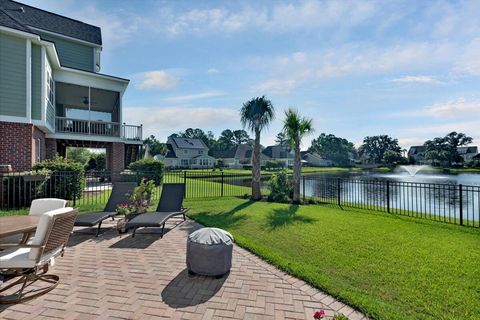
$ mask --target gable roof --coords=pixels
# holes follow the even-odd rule
[[[271,158],[276,158],[285,159],[294,158],[294,156],[288,147],[289,146],[279,145],[275,145],[271,146],[268,146],[261,152],[265,155]]]
[[[411,146],[408,152],[408,154],[413,154],[424,153],[426,149],[427,148],[423,145],[421,146]]]
[[[208,148],[204,142],[200,139],[176,137],[171,137],[171,139],[175,144],[178,148],[185,149],[203,149]]]
[[[478,150],[477,146],[463,146],[461,147],[457,147],[457,152],[460,154],[467,154],[472,153],[477,154],[478,152]]]
[[[0,25],[35,34],[39,34],[34,28],[40,29],[91,43],[98,45],[102,45],[101,31],[99,27],[95,26],[63,16],[11,0],[0,0]]]
[[[166,144],[167,150],[167,155],[166,153],[165,158],[177,158],[177,157],[171,145],[172,144]]]

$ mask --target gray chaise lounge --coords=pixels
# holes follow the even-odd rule
[[[107,219],[111,217],[113,221],[115,215],[117,215],[116,209],[119,204],[125,203],[129,203],[129,196],[126,194],[132,193],[137,185],[135,182],[116,182],[113,186],[112,192],[104,209],[103,212],[97,212],[93,213],[81,214],[77,215],[74,226],[93,227],[98,224],[98,226],[95,237],[98,237],[101,229],[102,222]]]
[[[161,196],[156,212],[152,213],[145,213],[135,217],[127,223],[127,227],[133,229],[132,237],[134,237],[137,229],[143,227],[162,228],[161,237],[163,237],[165,226],[165,222],[172,217],[181,215],[185,221],[185,213],[190,209],[182,207],[183,200],[185,193],[185,185],[180,183],[171,183],[169,184],[163,184]]]

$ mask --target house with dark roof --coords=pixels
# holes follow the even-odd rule
[[[319,154],[315,152],[303,151],[301,151],[301,157],[302,163],[310,166],[321,167],[326,167],[333,166],[334,162],[330,160],[326,159]]]
[[[463,146],[457,148],[457,151],[462,158],[463,158],[464,162],[468,162],[472,160],[478,153],[478,147],[476,146]]]
[[[288,146],[284,145],[271,145],[273,146],[268,146],[264,149],[262,150],[262,154],[270,159],[270,160],[281,161],[285,163],[285,166],[293,166],[294,162],[294,152]]]
[[[128,163],[137,159],[142,142],[142,127],[138,125],[126,125],[122,116],[122,98],[130,80],[100,73],[101,65],[102,37],[100,28],[89,24],[11,0],[0,0],[0,137],[0,165],[11,165],[15,171],[30,170],[34,163],[58,154],[65,156],[67,146],[106,148],[107,166],[110,170],[123,170]]]
[[[227,150],[216,150],[211,152],[211,156],[218,160],[222,160],[225,167],[234,168],[241,168],[245,165],[251,165],[252,161],[253,147],[248,144],[241,144],[233,147]],[[261,164],[270,159],[269,157],[262,153],[261,154]]]
[[[407,155],[409,159],[413,159],[416,164],[431,164],[431,162],[430,161],[425,159],[425,155],[426,147],[423,145],[419,146],[411,146],[408,151]]]
[[[189,168],[193,169],[198,168],[213,168],[216,162],[214,157],[208,155],[209,149],[202,139],[197,139],[177,137],[169,137],[167,143],[167,153],[165,156],[157,155],[153,158],[163,161],[166,167],[173,168]]]

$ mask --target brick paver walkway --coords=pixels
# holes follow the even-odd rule
[[[185,268],[186,238],[189,233],[202,226],[190,220],[183,222],[172,220],[169,226],[171,230],[161,240],[158,234],[139,234],[134,239],[130,236],[119,236],[113,228],[96,239],[89,235],[74,234],[64,257],[57,260],[51,272],[61,276],[61,282],[56,289],[39,298],[22,304],[0,307],[0,319],[147,319],[167,318],[176,319],[311,319],[315,309],[324,308],[329,316],[339,311],[353,319],[366,319],[363,315],[333,298],[282,272],[238,246],[234,246],[233,267],[228,277],[217,279],[198,276],[189,276]]]

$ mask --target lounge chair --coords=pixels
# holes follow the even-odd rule
[[[128,193],[132,193],[137,185],[135,182],[118,182],[114,183],[112,191],[107,203],[103,211],[104,212],[99,212],[83,214],[78,215],[75,221],[75,226],[89,227],[93,227],[98,224],[97,230],[95,236],[98,237],[101,229],[102,222],[107,219],[111,217],[113,221],[115,215],[117,215],[116,209],[119,204],[125,203],[129,203]]]
[[[156,212],[152,213],[146,213],[138,215],[127,223],[127,228],[133,228],[132,237],[134,237],[137,229],[143,227],[158,228],[162,227],[161,237],[163,237],[165,226],[165,222],[169,219],[176,216],[183,216],[183,219],[186,220],[185,213],[190,209],[182,207],[183,200],[185,193],[185,184],[173,183],[171,184],[163,184],[161,196]]]
[[[75,209],[66,207],[50,211],[43,214],[40,218],[36,232],[31,242],[24,244],[6,244],[0,245],[0,262],[0,269],[8,271],[14,277],[20,278],[0,289],[0,304],[8,304],[17,303],[32,299],[53,289],[58,285],[59,279],[58,275],[47,274],[49,264],[56,258],[62,255],[68,241],[78,209]],[[48,284],[48,286],[41,288],[36,287],[32,289],[29,286],[38,281],[42,281]],[[12,291],[16,292],[12,294],[6,293]],[[16,290],[10,290],[14,288],[19,288]]]

